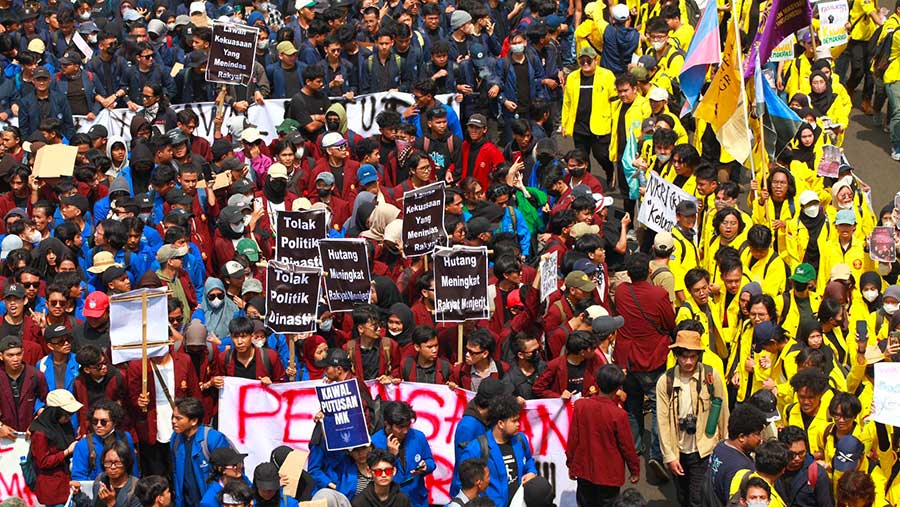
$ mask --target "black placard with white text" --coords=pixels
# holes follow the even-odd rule
[[[250,83],[255,61],[259,28],[229,23],[221,23],[217,22],[212,24],[212,35],[209,48],[208,61],[205,77],[207,82],[211,82],[246,86]],[[189,73],[192,69],[186,69]]]
[[[408,257],[414,257],[431,254],[437,246],[444,246],[448,242],[444,226],[444,214],[445,182],[439,182],[427,186],[405,192],[403,196],[403,220],[402,237],[404,254]]]
[[[319,250],[322,263],[327,301],[331,312],[337,312],[350,311],[358,304],[370,302],[371,287],[371,276],[366,247],[366,239],[324,239],[319,242]]]
[[[292,212],[284,211],[277,213],[276,222],[276,240],[275,259],[283,263],[305,267],[318,268],[322,267],[318,246],[320,241],[327,236],[326,213],[325,209],[316,209]]]
[[[486,247],[466,247],[456,246],[452,248],[438,247],[434,251],[435,322],[462,322],[468,320],[488,319],[490,315],[488,296],[488,253]]]
[[[317,328],[317,314],[321,283],[321,270],[287,265],[274,261],[269,261],[266,270],[267,281],[266,290],[266,326],[276,333],[291,334],[309,332],[314,332]]]

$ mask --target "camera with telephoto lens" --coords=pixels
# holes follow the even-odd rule
[[[682,418],[680,418],[678,422],[680,429],[687,433],[689,435],[695,435],[697,428],[697,419],[695,415],[691,414]]]

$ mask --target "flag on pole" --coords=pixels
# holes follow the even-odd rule
[[[771,159],[776,160],[795,136],[802,123],[800,117],[774,92],[765,78],[759,64],[759,55],[756,55],[756,69],[754,73],[755,97],[757,108],[757,115],[761,121],[761,127],[764,131],[765,148]]]
[[[744,65],[744,79],[750,79],[753,75],[757,61],[767,62],[771,55],[773,49],[781,43],[784,39],[802,28],[810,26],[812,18],[812,10],[809,0],[773,0],[765,20],[765,24],[760,26],[760,30],[756,34],[750,47],[748,55]]]
[[[715,132],[722,147],[740,163],[744,163],[750,155],[752,136],[748,125],[738,49],[738,43],[734,23],[729,23],[725,46],[720,66],[707,91],[698,104],[694,116],[708,122]]]
[[[686,97],[686,101],[679,116],[684,116],[696,106],[702,87],[705,82],[708,69],[710,64],[719,64],[721,59],[719,49],[721,45],[719,33],[718,7],[716,0],[710,0],[700,20],[687,52],[679,78],[682,91]]]

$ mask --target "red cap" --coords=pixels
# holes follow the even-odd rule
[[[517,287],[516,289],[512,291],[507,295],[506,304],[507,308],[519,307],[524,306],[522,302],[521,297],[520,291]]]
[[[88,295],[85,301],[83,309],[83,314],[85,317],[96,318],[100,318],[109,307],[109,298],[104,292],[95,291]]]

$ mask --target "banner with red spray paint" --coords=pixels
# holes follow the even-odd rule
[[[252,471],[258,463],[268,461],[271,449],[282,444],[306,450],[314,427],[313,417],[319,411],[315,388],[321,381],[297,382],[264,386],[257,381],[227,377],[219,401],[219,429],[230,438],[242,453],[247,453],[244,470]],[[442,385],[404,382],[398,385],[369,384],[372,396],[387,400],[407,401],[418,415],[414,427],[426,435],[438,468],[427,480],[430,493],[429,504],[444,505],[450,501],[449,490],[455,454],[453,436],[467,404],[475,394],[461,389],[453,391]],[[520,429],[532,444],[534,457],[539,473],[550,481],[556,492],[556,503],[561,507],[575,506],[576,483],[568,478],[565,452],[572,409],[571,403],[554,399],[528,401],[523,409]]]
[[[35,496],[27,487],[21,471],[20,460],[28,454],[30,445],[24,436],[19,436],[14,440],[0,439],[0,501],[10,497],[22,498],[28,507],[40,505]]]

